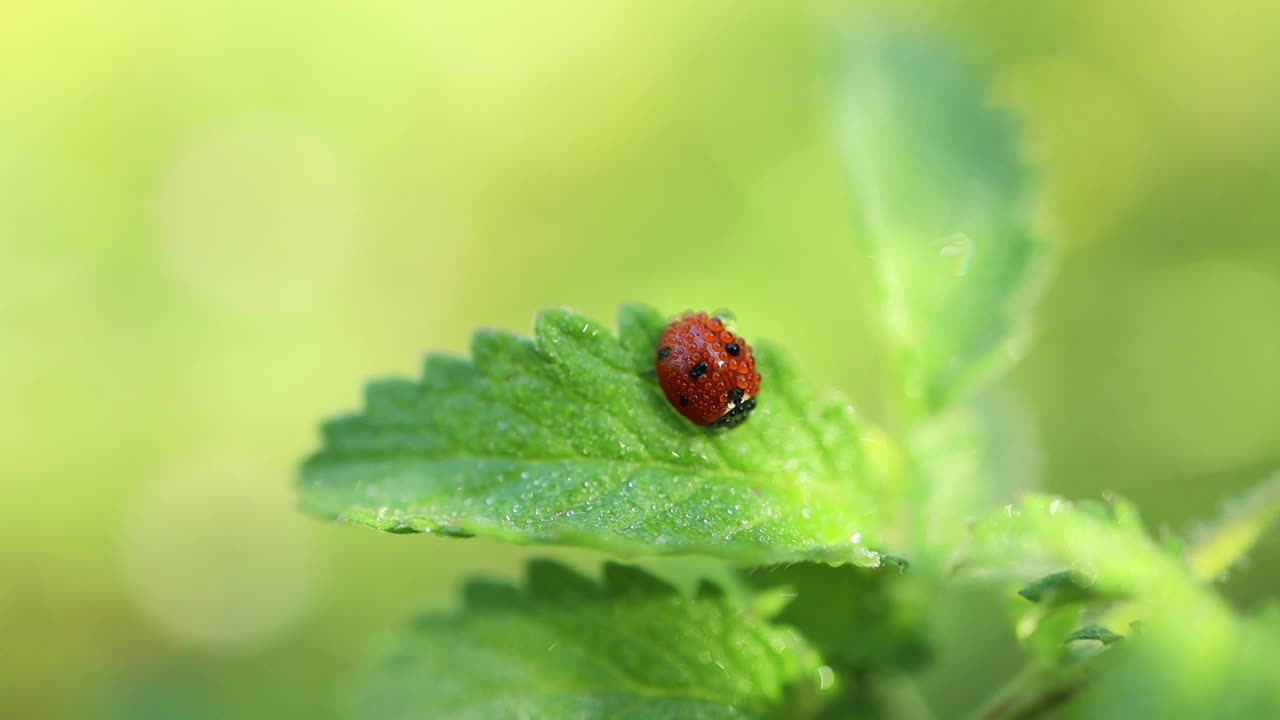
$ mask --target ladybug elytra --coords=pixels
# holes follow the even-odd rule
[[[700,426],[733,427],[744,421],[755,407],[761,377],[756,371],[752,349],[744,340],[729,329],[722,318],[702,312],[686,312],[666,326],[659,336],[656,353],[656,374],[667,399],[685,417]]]

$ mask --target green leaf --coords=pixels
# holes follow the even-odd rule
[[[1088,607],[1102,605],[1109,599],[1096,592],[1082,574],[1074,571],[1064,571],[1051,574],[1027,584],[1016,592],[1019,597],[1011,598],[1010,614],[1016,636],[1020,642],[1034,657],[1053,660],[1059,659],[1065,653],[1063,638],[1069,636],[1080,624],[1082,614]]]
[[[1154,627],[1144,623],[1143,631],[1115,648],[1124,652],[1108,651],[1105,667],[1095,669],[1093,681],[1068,708],[1064,716],[1094,720],[1149,718],[1196,720],[1200,718],[1280,718],[1280,668],[1275,661],[1275,648],[1280,642],[1280,615],[1272,607],[1256,617],[1239,618],[1211,628],[1200,627],[1199,618],[1187,617],[1183,623],[1167,623]]]
[[[1030,494],[1017,505],[1010,505],[974,523],[972,541],[960,563],[960,568],[977,574],[1023,580],[1069,569],[1097,598],[1167,598],[1172,594],[1190,603],[1208,602],[1214,598],[1191,580],[1177,557],[1172,556],[1147,536],[1131,504],[1115,497],[1109,503],[1075,502],[1055,496]]]
[[[988,84],[982,72],[937,40],[890,29],[882,23],[863,22],[844,39],[840,93],[842,139],[856,203],[856,215],[878,285],[884,326],[897,355],[901,400],[908,419],[916,420],[951,404],[1022,353],[1023,313],[1041,283],[1035,281],[1047,252],[1030,228],[1032,178],[1018,158],[1018,127],[1010,115],[990,106]]]
[[[1116,633],[1104,627],[1098,626],[1086,626],[1075,630],[1068,635],[1063,643],[1068,643],[1083,640],[1091,640],[1100,642],[1105,646],[1117,641],[1124,640],[1125,636]]]
[[[458,615],[432,615],[418,620],[402,636],[393,655],[375,669],[352,714],[389,720],[400,718],[491,718],[514,717],[583,718],[612,717],[750,718],[779,714],[785,703],[788,717],[803,717],[796,709],[817,705],[820,661],[794,631],[764,622],[726,594],[707,588],[691,599],[639,569],[608,563],[602,586],[552,562],[531,562],[526,590],[485,582],[470,586],[464,608]]]
[[[621,311],[619,339],[591,321],[567,311],[549,311],[538,316],[533,342],[502,331],[479,331],[472,342],[473,361],[435,355],[428,357],[422,381],[388,380],[370,384],[363,413],[327,423],[322,448],[302,466],[302,506],[312,513],[389,531],[483,536],[512,542],[574,544],[624,553],[702,553],[754,563],[817,559],[875,565],[900,501],[890,478],[867,471],[861,449],[862,432],[847,402],[837,396],[815,401],[778,350],[766,342],[755,345],[762,380],[758,406],[746,424],[724,432],[691,425],[669,405],[651,373],[656,340],[665,319],[650,307],[628,306]]]
[[[1261,647],[1273,648],[1280,639],[1275,626],[1267,627],[1266,641],[1253,637],[1255,632],[1188,570],[1182,559],[1148,537],[1132,505],[1112,497],[1109,503],[1076,503],[1050,496],[1033,495],[976,523],[961,567],[982,575],[1024,579],[1043,574],[1046,567],[1068,567],[1097,598],[1128,598],[1093,608],[1096,626],[1123,627],[1140,617],[1143,628],[1117,656],[1113,649],[1083,658],[1067,654],[1055,665],[1037,664],[989,703],[982,718],[1032,717],[1037,709],[1058,705],[1080,692],[1092,676],[1102,685],[1084,691],[1073,706],[1081,709],[1079,717],[1273,717],[1280,708],[1280,675],[1261,659]],[[1232,660],[1247,650],[1258,653],[1250,667]],[[1222,710],[1227,707],[1248,708],[1244,715]]]
[[[1059,606],[1088,601],[1097,597],[1079,573],[1064,571],[1048,575],[1024,586],[1017,593],[1031,602],[1055,606]]]

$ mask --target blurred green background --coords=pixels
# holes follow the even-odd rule
[[[815,384],[843,387],[873,419],[883,412],[865,266],[833,131],[834,49],[840,27],[864,16],[830,2],[446,2],[291,3],[114,1],[0,5],[0,515],[0,716],[17,718],[329,716],[341,686],[411,612],[450,607],[463,574],[516,577],[526,551],[483,542],[396,536],[325,525],[295,513],[291,479],[320,418],[354,407],[369,375],[415,373],[425,350],[465,351],[472,328],[494,325],[527,332],[536,309],[567,304],[604,321],[622,301],[643,300],[664,310],[733,308],[745,332],[785,343]],[[992,66],[996,102],[1020,112],[1060,253],[1055,280],[1038,312],[1038,344],[998,394],[1040,432],[1036,447],[1022,453],[1022,484],[1083,497],[1112,489],[1139,502],[1151,527],[1187,531],[1280,460],[1280,15],[1269,2],[908,2],[896,11]],[[977,701],[1005,678],[1017,659],[998,601],[981,593],[958,600],[921,694],[944,717]],[[1224,588],[1244,608],[1280,591],[1280,541],[1270,538]],[[598,555],[560,553],[593,564]]]

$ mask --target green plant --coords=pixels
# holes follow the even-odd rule
[[[1010,583],[1013,630],[1027,648],[1028,665],[975,716],[1018,719],[1057,711],[1099,717],[1280,717],[1280,674],[1265,654],[1280,640],[1280,618],[1272,611],[1241,617],[1206,585],[1245,553],[1280,508],[1280,475],[1203,536],[1182,542],[1151,540],[1131,505],[1115,497],[1099,503],[1028,494],[1008,505],[997,482],[1005,439],[993,431],[983,390],[1026,347],[1026,316],[1050,254],[1033,226],[1029,174],[1017,158],[1015,124],[990,106],[981,75],[932,43],[896,32],[847,37],[840,100],[844,144],[884,321],[892,412],[883,429],[856,415],[844,397],[813,393],[774,344],[759,343],[760,409],[740,429],[711,433],[678,417],[648,374],[663,313],[638,304],[622,308],[617,333],[565,310],[540,314],[532,341],[504,332],[477,332],[469,360],[431,355],[420,379],[371,383],[362,413],[327,423],[321,448],[301,468],[302,505],[313,514],[383,530],[587,547],[622,555],[700,555],[717,581],[684,593],[642,569],[609,563],[600,582],[548,561],[532,562],[525,587],[474,582],[457,616],[429,616],[406,629],[397,651],[375,669],[356,699],[358,714],[381,717],[845,717],[911,713],[895,701],[893,680],[925,665],[929,655],[928,605],[939,585],[969,581]]]

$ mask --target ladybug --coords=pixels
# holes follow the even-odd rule
[[[743,339],[727,328],[723,319],[703,312],[686,312],[663,328],[657,343],[655,372],[668,401],[685,417],[700,426],[733,427],[744,421],[755,407],[761,377],[756,371],[752,348]]]

